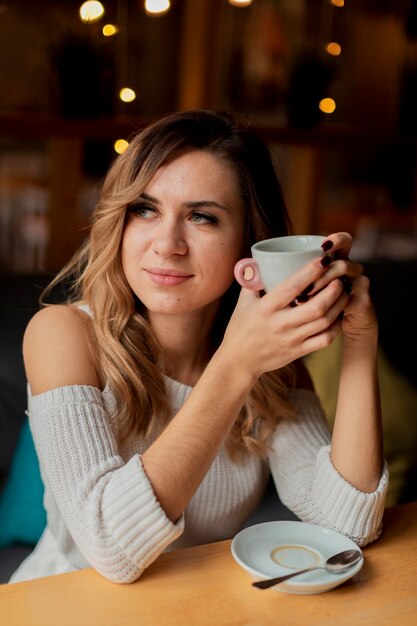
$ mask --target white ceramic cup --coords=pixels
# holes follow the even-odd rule
[[[251,247],[252,258],[246,258],[237,262],[234,269],[235,278],[241,286],[251,290],[262,290],[269,291],[300,269],[309,262],[324,255],[321,245],[325,240],[324,236],[316,235],[297,235],[280,237],[259,241]],[[249,267],[251,271],[247,273]]]

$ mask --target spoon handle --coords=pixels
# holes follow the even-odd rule
[[[304,573],[318,569],[324,569],[321,567],[314,567],[290,573],[286,575],[270,579],[253,582],[252,585],[253,586],[260,589],[266,589],[293,577],[297,576]]]

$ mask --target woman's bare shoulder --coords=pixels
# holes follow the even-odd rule
[[[23,353],[26,372],[33,394],[38,394],[56,387],[81,384],[85,385],[100,386],[91,355],[89,335],[90,337],[91,317],[75,305],[52,305],[44,308],[37,312],[30,321],[26,329],[23,341]]]

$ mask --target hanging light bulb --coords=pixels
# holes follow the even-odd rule
[[[332,5],[333,5],[337,7],[343,7],[344,5],[344,0],[330,0]]]
[[[85,23],[90,23],[98,21],[102,17],[104,13],[104,9],[103,5],[99,2],[95,0],[88,0],[81,5],[79,12],[81,20]]]
[[[114,146],[113,146],[116,153],[120,154],[124,153],[127,148],[129,144],[125,139],[119,139],[115,141]]]
[[[170,0],[146,0],[144,5],[146,13],[153,16],[158,15],[163,15],[169,11],[171,5]]]
[[[134,90],[130,88],[126,87],[125,87],[120,90],[119,95],[120,99],[124,102],[128,103],[134,101],[136,98],[136,94]]]
[[[341,47],[339,43],[335,42],[329,42],[326,46],[326,50],[330,55],[335,56],[339,56],[341,53]]]
[[[336,104],[333,98],[323,98],[319,103],[319,109],[323,112],[327,114],[330,114],[334,112],[336,108]]]

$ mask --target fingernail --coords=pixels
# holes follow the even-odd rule
[[[337,319],[340,321],[343,321],[344,317],[344,311],[342,310],[339,314]]]
[[[329,240],[327,240],[321,244],[322,249],[326,252],[332,248],[333,246],[333,242]]]
[[[349,296],[352,291],[352,283],[349,277],[345,275],[339,277],[339,280],[342,282],[344,291]]]
[[[297,307],[297,303],[296,300],[294,300],[290,302],[289,305],[289,306],[293,308]]]
[[[313,282],[304,289],[301,293],[304,294],[308,294],[314,289],[315,285],[315,283]]]
[[[295,300],[297,304],[302,303],[304,303],[308,301],[309,300],[309,296],[306,294],[300,294]]]
[[[324,268],[329,266],[332,261],[332,259],[330,255],[325,255],[320,261],[321,264]]]

